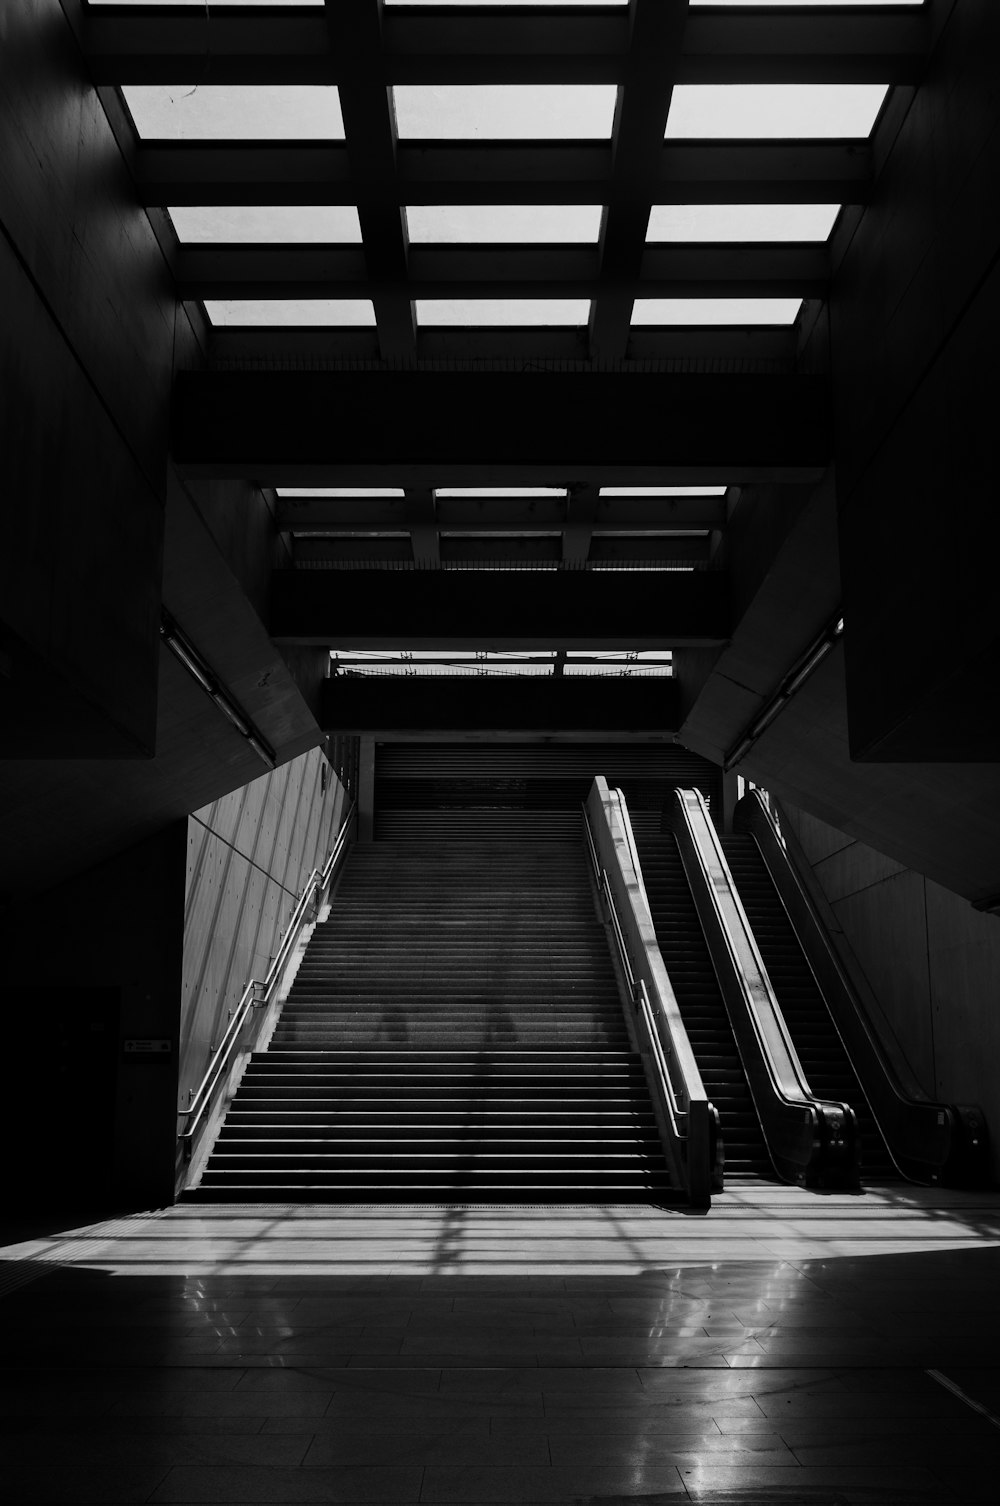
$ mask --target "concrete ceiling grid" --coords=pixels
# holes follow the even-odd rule
[[[343,0],[322,8],[188,11],[90,6],[74,11],[88,69],[107,107],[134,184],[197,326],[204,298],[371,298],[373,328],[203,328],[210,369],[183,375],[175,391],[174,454],[189,493],[230,480],[263,488],[281,532],[326,535],[300,554],[301,571],[277,570],[271,588],[278,612],[307,614],[339,587],[389,602],[404,573],[323,566],[367,564],[333,542],[355,533],[408,536],[412,568],[442,582],[442,531],[464,534],[481,554],[491,533],[518,531],[528,555],[557,533],[560,570],[535,577],[532,592],[588,565],[598,529],[638,540],[667,517],[675,534],[708,525],[708,556],[694,573],[658,576],[661,598],[695,615],[669,631],[694,666],[682,735],[711,744],[695,723],[714,696],[708,665],[738,634],[754,596],[734,567],[741,488],[747,487],[745,523],[771,487],[778,512],[796,518],[832,458],[822,342],[810,337],[829,290],[953,3],[825,10],[822,19],[786,7],[719,8],[636,0],[626,9],[493,9],[468,13]],[[433,83],[613,83],[621,93],[610,141],[421,142],[400,138],[393,123],[392,85]],[[213,84],[337,84],[345,126],[343,142],[137,141],[115,88],[203,78],[207,52]],[[887,83],[896,90],[871,141],[663,140],[663,123],[676,85]],[[597,245],[410,245],[404,204],[583,203],[605,206]],[[645,244],[649,205],[775,202],[848,206],[829,244]],[[168,205],[320,205],[357,204],[362,245],[182,245],[164,213]],[[415,322],[415,299],[451,296],[590,299],[587,328],[431,328]],[[630,326],[632,299],[741,295],[804,297],[806,313],[792,328]],[[492,373],[524,376],[526,368],[546,377],[545,395],[497,402],[494,425],[466,422],[473,400],[433,417],[437,377],[452,375],[470,390]],[[567,486],[565,499],[453,508],[434,493],[446,484]],[[279,497],[280,487],[356,487],[401,484],[400,502]],[[561,428],[557,415],[576,406],[576,377],[614,377],[614,398]],[[695,496],[651,504],[639,489],[659,483],[694,488],[711,480],[727,484],[729,497],[704,508]],[[531,572],[491,570],[482,576],[510,616]],[[379,422],[366,424],[322,387],[339,376],[365,395]],[[546,443],[533,449],[520,417],[534,404],[557,413]],[[397,438],[414,406],[436,444],[405,450]],[[253,598],[261,596],[259,562],[235,560],[239,545],[215,540],[238,578],[253,576]],[[693,601],[721,588],[728,604],[709,632]],[[328,626],[281,633],[290,657],[325,638]],[[615,444],[637,407],[646,412],[645,446]],[[776,629],[772,682],[802,646]],[[774,445],[739,446],[757,420],[767,433],[769,413]],[[214,446],[192,408],[205,399],[216,423]],[[383,397],[393,376],[415,378],[402,399]],[[601,499],[600,488],[631,484],[631,498]],[[771,565],[760,561],[763,581],[780,569],[779,538]],[[734,382],[724,402],[709,387],[720,377]],[[314,605],[294,604],[293,573]],[[654,599],[645,571],[632,584]],[[596,594],[609,576],[586,572]],[[451,642],[464,630],[447,612]]]

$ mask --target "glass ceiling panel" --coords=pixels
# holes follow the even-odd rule
[[[607,139],[611,135],[617,91],[615,85],[514,84],[490,85],[417,85],[394,85],[393,92],[398,132],[401,139]]]
[[[424,205],[405,207],[410,242],[417,243],[597,243],[603,210],[601,205]]]
[[[631,325],[684,326],[727,325],[792,325],[801,307],[802,300],[798,298],[720,298],[697,299],[644,298],[634,300]]]
[[[547,487],[498,487],[442,487],[433,489],[437,498],[494,498],[501,497],[528,498],[548,496],[553,497],[566,497],[569,488]]]
[[[651,243],[688,242],[823,242],[828,238],[841,206],[825,204],[774,204],[752,205],[730,204],[706,204],[702,205],[654,205],[651,211],[646,240]]]
[[[590,299],[520,299],[484,298],[480,299],[416,299],[417,323],[424,326],[578,326],[587,324],[590,308]]]
[[[567,663],[563,669],[563,675],[570,677],[598,677],[602,676],[623,678],[642,677],[672,677],[673,673],[672,665],[668,663],[647,665],[632,662],[617,664],[597,664]]]
[[[135,8],[151,8],[168,5],[174,7],[196,7],[204,13],[206,9],[206,0],[87,0],[89,7],[99,7],[125,5]],[[325,0],[210,0],[214,8],[239,5],[241,7],[321,7]]]
[[[691,497],[724,496],[727,490],[727,486],[630,486],[626,487],[600,487],[599,497]]]
[[[798,9],[806,8],[853,9],[877,6],[882,9],[885,5],[918,9],[923,4],[923,0],[688,0],[692,8],[725,6],[725,8],[754,6],[754,8],[767,9],[793,6]],[[444,0],[445,4],[452,0]]]
[[[516,7],[522,9],[535,7],[550,8],[569,6],[576,8],[580,6],[599,6],[603,8],[626,7],[630,0],[430,0],[436,8],[452,7],[465,9],[488,5],[492,8]],[[386,7],[424,5],[428,4],[429,0],[383,0]],[[890,0],[890,3],[898,3],[898,0]]]
[[[205,300],[205,307],[213,326],[299,326],[375,326],[376,322],[373,303],[369,300],[333,299],[276,299],[272,300]]]
[[[889,89],[884,84],[711,84],[675,86],[665,132],[666,139],[867,138]]]
[[[261,244],[328,243],[361,243],[362,237],[357,209],[352,206],[175,206],[168,211],[179,240],[184,244],[227,243]]]
[[[121,90],[139,135],[142,140],[174,140],[344,140],[344,132],[338,90],[333,85],[123,85]]]
[[[279,487],[275,489],[279,497],[342,498],[403,498],[405,494],[404,488],[376,488],[354,487],[343,488],[329,487],[307,488]]]

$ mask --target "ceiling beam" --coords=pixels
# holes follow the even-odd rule
[[[366,0],[328,0],[325,9],[331,55],[352,58],[352,68],[338,86],[352,178],[368,183],[373,191],[358,205],[369,291],[363,295],[373,300],[381,357],[391,360],[412,360],[416,354],[416,331],[414,310],[407,289],[407,247],[402,211],[391,195],[396,174],[396,127],[390,92],[376,76],[372,65],[379,56],[381,44],[381,8]],[[262,296],[277,296],[273,289]]]
[[[634,0],[629,9],[631,28],[628,62],[618,95],[612,147],[612,183],[604,213],[599,250],[600,265],[596,295],[592,299],[588,331],[591,355],[597,359],[623,359],[628,343],[632,308],[642,264],[644,244],[651,206],[654,201],[658,167],[673,90],[677,62],[688,13],[687,0]]]
[[[590,14],[568,11],[449,14],[382,12],[382,50],[356,58],[333,47],[322,10],[298,12],[277,6],[272,10],[169,13],[90,10],[85,17],[84,44],[91,75],[97,83],[187,83],[202,77],[210,58],[212,83],[315,84],[347,81],[386,84],[428,80],[434,82],[618,82],[627,64],[628,14]],[[925,16],[864,10],[821,16],[764,10],[690,14],[676,75],[679,82],[917,82],[931,42]]]
[[[728,370],[795,371],[798,339],[797,326],[632,328],[623,373],[649,371],[677,361],[684,372]],[[211,359],[220,366],[250,364],[255,368],[278,362],[287,369],[320,369],[355,362],[376,363],[379,357],[378,337],[375,328],[265,327],[216,327],[211,334]],[[492,367],[502,362],[519,371],[527,360],[538,366],[549,361],[590,369],[585,330],[571,328],[417,328],[417,360],[467,366],[472,370],[485,361]],[[745,480],[749,477],[739,474],[724,477],[650,476],[647,481]],[[527,474],[523,484],[541,484],[539,474]],[[426,484],[446,485],[442,476],[432,476]],[[564,473],[545,484],[566,484]],[[279,478],[281,484],[293,485],[292,475]],[[636,475],[622,480],[641,484]],[[300,485],[320,484],[300,478]]]
[[[613,372],[435,371],[265,371],[190,371],[179,375],[174,388],[173,447],[175,461],[191,475],[245,477],[264,485],[413,486],[592,483],[636,486],[680,482],[746,480],[764,473],[789,480],[818,475],[829,462],[831,450],[828,382],[822,376],[680,374],[648,372],[638,378]]]
[[[270,631],[277,642],[371,649],[543,649],[552,647],[633,650],[720,645],[729,635],[728,583],[722,572],[593,572],[577,570],[394,571],[390,582],[382,570],[298,571],[276,571],[272,577]]]
[[[386,204],[387,199],[397,211],[401,204],[604,204],[610,201],[614,184],[610,144],[456,143],[419,147],[400,142],[396,149],[396,177],[391,185],[354,176],[346,145],[339,143],[233,143],[173,142],[141,145],[135,152],[136,188],[144,207],[197,204],[229,205]],[[817,141],[665,142],[659,150],[654,203],[867,203],[871,191],[872,159],[868,142]]]
[[[473,533],[513,527],[525,533],[563,529],[574,522],[578,510],[574,504],[587,488],[581,488],[568,505],[565,498],[437,498],[434,520],[436,527]],[[347,533],[375,529],[398,531],[411,528],[408,499],[320,498],[279,497],[276,513],[278,529],[309,532],[338,531]],[[638,532],[654,527],[677,530],[724,527],[728,517],[725,497],[597,498],[587,527],[613,528],[616,533]]]
[[[664,296],[712,294],[738,289],[742,294],[774,289],[823,297],[830,277],[829,254],[826,245],[643,245],[649,204],[643,211],[632,274],[627,277],[608,263],[600,273],[596,249],[567,246],[532,247],[466,246],[410,248],[405,283],[413,296],[436,297],[455,296],[456,290],[480,295],[592,297],[607,286]],[[175,277],[182,297],[260,296],[253,291],[268,287],[270,296],[322,296],[315,289],[352,297],[379,297],[394,280],[365,266],[365,254],[356,246],[189,245],[180,247],[175,260]]]
[[[679,725],[678,683],[669,676],[476,676],[470,672],[468,676],[337,676],[323,682],[319,718],[324,731],[335,734],[383,734],[389,732],[515,732],[556,734],[622,732],[672,734]]]

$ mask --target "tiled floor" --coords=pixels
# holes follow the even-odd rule
[[[998,1502],[1000,1493],[1000,1372],[994,1352],[1000,1315],[1000,1197],[896,1188],[857,1197],[761,1186],[721,1195],[707,1218],[653,1209],[186,1207],[10,1242],[0,1252],[0,1308],[6,1316],[1,1411],[4,1498],[14,1503],[404,1502],[465,1503],[726,1501],[735,1503]]]

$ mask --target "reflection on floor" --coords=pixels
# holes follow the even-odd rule
[[[1000,1308],[1000,1197],[895,1187],[856,1198],[761,1185],[721,1195],[708,1218],[644,1208],[426,1208],[192,1205],[7,1243],[0,1252],[7,1360],[0,1392],[6,1498],[14,1502],[375,1502],[475,1503],[724,1501],[734,1503],[997,1502],[1000,1466],[1000,1373],[993,1351]]]

